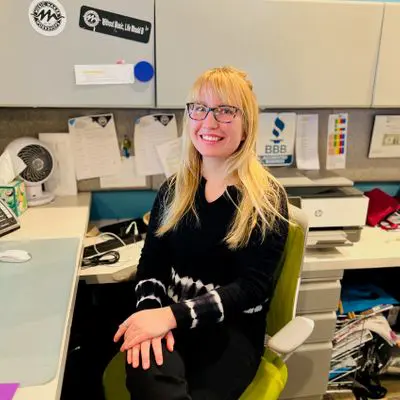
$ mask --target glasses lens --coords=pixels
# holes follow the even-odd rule
[[[192,103],[190,104],[189,105],[188,110],[190,118],[194,119],[195,120],[204,120],[207,114],[207,107],[201,104],[197,103]]]
[[[222,106],[215,109],[214,113],[216,120],[223,123],[227,123],[232,122],[232,121],[235,117],[237,110],[235,107],[229,106]]]

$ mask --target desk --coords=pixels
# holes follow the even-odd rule
[[[326,280],[340,279],[340,274],[346,269],[354,269],[388,267],[400,266],[400,233],[386,232],[382,230],[366,227],[362,233],[360,241],[351,247],[328,250],[315,250],[307,251],[305,257],[303,271],[307,279],[312,278],[312,274],[317,273],[331,271],[333,275],[328,276]],[[20,218],[22,228],[0,239],[7,240],[78,237],[82,246],[89,219],[91,195],[86,192],[77,196],[70,196],[56,199],[54,203],[36,208],[29,208]],[[15,400],[54,400],[59,399],[61,391],[72,317],[79,275],[89,283],[108,283],[124,280],[134,274],[135,270],[131,263],[124,263],[114,267],[109,266],[92,268],[84,271],[79,271],[81,256],[81,250],[76,256],[75,272],[76,276],[75,283],[71,289],[69,304],[69,312],[66,318],[63,338],[56,375],[53,380],[44,385],[18,389]],[[304,363],[302,367],[293,369],[294,373],[292,380],[296,380],[296,374],[304,368]],[[310,349],[315,350],[318,345],[310,344]],[[322,376],[326,368],[321,368],[319,372]],[[297,361],[294,355],[290,360]],[[326,336],[326,343],[331,339]],[[308,398],[319,398],[310,395]]]
[[[69,196],[61,198],[57,198],[52,204],[35,208],[30,208],[19,218],[21,225],[20,229],[1,238],[1,241],[30,239],[61,238],[75,237],[80,238],[81,248],[89,219],[91,195],[86,193],[76,196]],[[69,302],[69,312],[66,317],[63,336],[58,365],[55,377],[49,382],[43,385],[20,388],[16,393],[15,400],[52,400],[60,398],[71,324],[79,275],[79,269],[81,261],[81,250],[76,253],[75,276],[74,283],[71,288],[71,292]]]
[[[80,274],[80,279],[85,281],[88,284],[99,284],[116,283],[128,280],[136,276],[137,266],[144,243],[144,240],[136,243],[120,247],[117,249],[120,255],[118,263],[109,266],[107,265],[102,265],[81,269]],[[103,240],[98,241],[94,238],[85,238],[84,244],[86,247],[95,243],[99,243]]]

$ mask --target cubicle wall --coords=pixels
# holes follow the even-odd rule
[[[132,76],[134,76],[134,66],[144,60],[154,67],[154,0],[127,1],[123,0],[97,0],[87,3],[75,0],[42,2],[29,0],[2,0],[0,18],[0,47],[1,51],[0,84],[0,104],[6,106],[63,107],[155,107],[155,95],[154,78],[147,82],[141,82],[137,78],[133,84],[103,85],[75,85],[74,65],[114,65],[118,62],[124,62],[132,65]]]
[[[400,182],[400,158],[382,159],[368,159],[368,153],[375,114],[400,114],[400,109],[382,109],[378,110],[366,109],[315,109],[311,110],[299,109],[292,109],[298,113],[317,113],[319,117],[319,155],[322,169],[325,165],[326,155],[326,145],[328,118],[331,113],[344,111],[349,113],[349,124],[348,151],[346,165],[346,169],[335,171],[353,180],[361,182]],[[98,113],[113,112],[115,119],[117,132],[120,139],[126,134],[134,133],[134,119],[149,113],[162,112],[174,112],[177,118],[179,135],[181,132],[183,110],[153,109],[55,109],[5,108],[0,108],[0,152],[4,149],[8,142],[17,137],[26,136],[36,136],[40,132],[68,132],[67,122],[68,118]],[[91,180],[80,181],[78,185],[79,190],[83,191],[100,189],[99,179],[89,179]],[[150,179],[149,185],[156,189],[166,177],[160,175]]]
[[[347,168],[338,172],[356,181],[400,181],[400,158],[368,159],[368,152],[375,115],[400,114],[400,99],[397,94],[395,73],[399,58],[393,46],[400,34],[400,4],[388,5],[383,2],[259,0],[222,0],[218,2],[189,0],[94,0],[89,4],[71,0],[3,0],[0,16],[0,48],[1,52],[0,97],[0,127],[0,152],[12,138],[50,132],[68,132],[67,118],[106,112],[114,113],[119,139],[134,132],[134,120],[144,114],[167,111],[176,113],[179,131],[187,92],[196,76],[205,69],[217,65],[232,64],[247,71],[263,111],[293,111],[299,113],[317,113],[319,117],[319,153],[322,169],[325,165],[328,117],[330,113],[349,112]],[[142,60],[155,67],[156,75],[147,81],[137,79],[131,84],[97,85],[75,85],[74,65],[113,66],[119,61],[132,66],[131,74]],[[79,190],[100,190],[99,179],[79,181]],[[159,176],[148,179],[149,187],[156,188],[164,178]],[[95,79],[89,75],[94,72],[88,67],[85,79]],[[378,107],[387,104],[393,108],[370,108],[373,104]]]

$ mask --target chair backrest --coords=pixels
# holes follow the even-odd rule
[[[298,208],[289,204],[289,219],[294,223],[289,225],[289,230],[282,260],[283,265],[274,291],[267,317],[267,334],[271,337],[295,317],[299,287],[308,230],[308,222],[306,214]]]

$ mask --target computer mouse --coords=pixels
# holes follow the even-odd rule
[[[31,254],[28,252],[24,250],[12,249],[13,250],[8,250],[1,252],[0,253],[0,262],[20,263],[29,261],[31,258]]]

